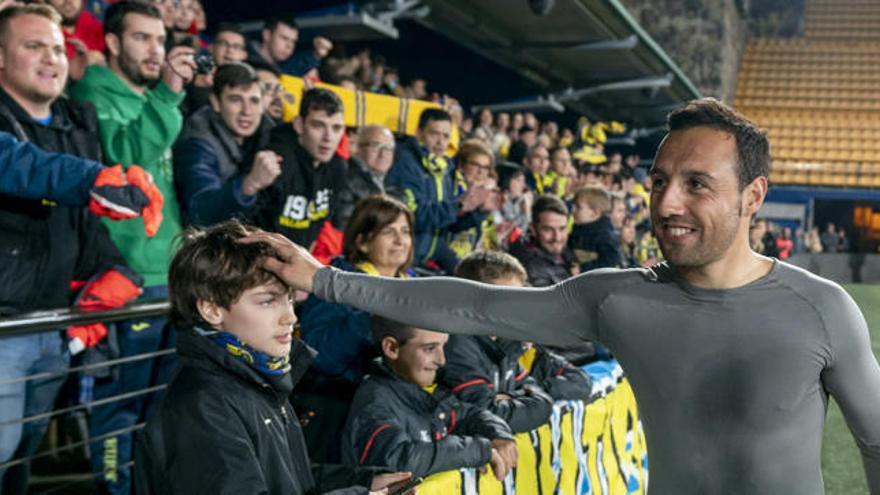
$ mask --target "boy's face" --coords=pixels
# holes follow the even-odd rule
[[[575,224],[582,224],[594,222],[601,216],[598,211],[590,207],[587,201],[582,200],[573,202],[572,215]]]
[[[443,348],[449,338],[447,334],[419,329],[415,329],[415,335],[401,347],[391,336],[384,339],[392,339],[392,343],[383,345],[383,352],[390,368],[403,378],[421,387],[427,387],[433,385],[436,380],[437,371],[445,365],[445,356]]]
[[[216,329],[224,330],[237,336],[240,340],[254,349],[275,357],[282,357],[288,355],[291,349],[293,326],[297,320],[293,310],[292,291],[277,280],[245,290],[241,295],[229,308],[216,306],[202,312],[202,317]]]

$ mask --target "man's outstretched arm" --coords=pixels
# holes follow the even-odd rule
[[[310,292],[325,300],[351,305],[360,309],[421,328],[452,333],[494,335],[514,340],[563,345],[586,339],[598,340],[598,307],[608,293],[638,276],[631,273],[605,270],[578,277],[548,288],[514,288],[484,284],[455,278],[441,277],[403,280],[347,273],[324,267],[303,248],[278,235],[261,232],[250,235],[244,242],[266,242],[276,249],[280,259],[266,258],[264,267],[273,272],[293,288]]]

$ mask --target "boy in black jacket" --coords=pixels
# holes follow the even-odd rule
[[[342,188],[346,180],[347,164],[336,152],[345,130],[343,103],[335,93],[323,88],[314,88],[304,92],[300,106],[300,115],[293,120],[292,124],[276,126],[271,132],[268,148],[281,157],[281,174],[267,187],[258,193],[255,205],[249,215],[259,227],[265,230],[280,233],[296,243],[311,249],[324,223],[330,220],[335,213],[335,196]]]
[[[545,347],[490,337],[456,335],[451,337],[447,349],[448,361],[443,379],[464,399],[487,408],[505,419],[515,432],[528,431],[547,421],[552,409],[548,396],[554,400],[579,400],[590,402],[592,385],[588,375]],[[506,253],[495,251],[478,251],[464,258],[456,269],[456,276],[488,284],[521,287],[526,285],[527,273],[517,259]]]
[[[439,472],[468,467],[482,467],[489,463],[496,478],[502,481],[516,463],[517,452],[511,431],[503,420],[487,411],[459,401],[448,389],[436,382],[437,373],[445,362],[443,347],[449,337],[445,334],[409,327],[374,315],[371,326],[374,341],[381,351],[382,357],[374,361],[371,371],[356,393],[343,434],[343,461],[348,465],[384,466],[394,470],[409,471],[415,476],[425,476]]]
[[[296,416],[286,398],[309,365],[310,350],[292,336],[295,319],[290,289],[274,276],[260,268],[260,258],[273,253],[266,244],[241,244],[237,241],[252,231],[236,221],[229,221],[204,230],[188,230],[170,268],[169,283],[172,322],[179,331],[177,349],[181,367],[169,385],[157,414],[149,421],[138,443],[134,469],[138,494],[213,493],[301,494],[331,491],[341,494],[368,493],[367,485],[384,493],[389,484],[409,479],[408,472],[374,476],[375,470],[311,464]]]
[[[574,225],[568,241],[569,247],[573,252],[581,269],[581,273],[598,268],[619,266],[622,258],[620,247],[619,233],[615,229],[608,214],[611,208],[611,198],[607,191],[599,187],[589,186],[577,190],[574,194],[572,212]]]

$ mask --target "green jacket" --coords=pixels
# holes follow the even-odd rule
[[[139,165],[152,175],[154,182],[164,196],[163,221],[155,237],[147,239],[140,221],[106,222],[112,238],[130,266],[143,276],[147,287],[167,284],[167,272],[172,253],[172,242],[181,229],[180,213],[173,182],[171,147],[182,128],[182,116],[178,108],[185,93],[175,93],[163,82],[141,95],[137,94],[106,66],[90,65],[82,79],[71,88],[70,95],[74,100],[91,102],[97,109],[100,134],[105,160],[108,164]]]

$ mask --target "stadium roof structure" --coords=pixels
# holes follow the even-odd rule
[[[430,7],[429,13],[414,20],[458,42],[480,54],[512,70],[546,90],[546,94],[536,95],[521,100],[483,105],[496,110],[567,110],[586,115],[594,120],[609,119],[626,121],[635,126],[653,127],[662,125],[668,112],[685,102],[701,96],[700,92],[678,66],[617,0],[555,0],[555,4],[544,16],[533,13],[529,3],[541,3],[541,0],[422,0],[422,4]]]

